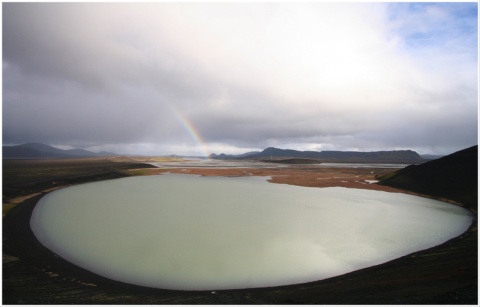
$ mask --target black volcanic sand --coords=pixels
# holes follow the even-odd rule
[[[211,291],[179,291],[155,289],[125,284],[104,278],[69,263],[42,246],[36,239],[31,230],[29,223],[32,211],[38,201],[44,193],[26,200],[12,208],[3,219],[3,304],[478,304],[477,221],[466,233],[439,246],[405,256],[390,262],[321,281],[288,286],[252,289]]]

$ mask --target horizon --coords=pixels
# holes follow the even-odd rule
[[[165,154],[159,155],[144,155],[140,154],[139,156],[149,156],[154,157],[169,156],[203,158],[208,158],[212,155],[217,155],[217,156],[225,154],[225,155],[230,156],[243,155],[251,153],[259,153],[271,148],[283,150],[292,150],[301,152],[305,151],[289,148],[277,147],[267,147],[263,148],[259,148],[259,149],[247,152],[243,152],[228,154],[221,152],[211,152],[208,156],[200,155],[185,155],[174,153]],[[54,145],[35,142],[26,142],[28,143],[16,144],[4,144],[1,146],[17,146],[31,144],[47,145],[57,149],[64,150],[73,150],[78,149],[83,150],[87,150],[94,153],[111,153],[117,155],[122,155],[135,156],[136,154],[125,152],[120,152],[94,151],[83,148],[78,148],[70,146],[58,145]],[[426,153],[418,152],[414,150],[406,148],[405,149],[381,150],[372,150],[368,151],[354,150],[313,150],[316,152],[328,152],[332,151],[347,152],[371,152],[394,151],[412,151],[422,156],[446,156],[454,153],[474,146],[478,146],[478,144],[466,147],[451,153],[439,154]]]
[[[3,92],[2,145],[27,143],[32,140],[61,149],[80,149],[150,156],[172,155],[187,156],[207,156],[212,153],[240,154],[272,147],[302,151],[364,151],[413,150],[420,154],[447,155],[478,144],[478,2],[327,3],[3,3]]]

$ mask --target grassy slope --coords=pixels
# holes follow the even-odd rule
[[[476,212],[478,207],[478,146],[474,146],[436,160],[433,160],[423,164],[409,166],[394,173],[378,177],[380,184],[390,186],[440,198],[453,200]]]

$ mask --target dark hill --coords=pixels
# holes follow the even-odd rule
[[[425,163],[427,160],[422,158],[419,154],[414,151],[408,150],[380,151],[374,152],[339,151],[300,151],[289,149],[282,149],[270,147],[260,152],[255,152],[239,156],[227,155],[223,154],[219,155],[212,154],[209,158],[218,159],[258,159],[262,160],[275,158],[290,159],[313,159],[320,160],[316,163],[325,162],[338,162],[361,163],[390,163],[413,164]]]
[[[436,197],[450,199],[458,202],[472,209],[477,209],[478,193],[478,145],[459,151],[447,156],[418,165],[411,165],[396,172],[379,177],[379,184],[386,185]]]
[[[315,159],[297,158],[291,158],[287,159],[275,159],[269,160],[271,159],[265,160],[261,160],[259,161],[269,163],[288,164],[321,164],[321,162],[320,161]]]
[[[222,153],[221,154],[217,154],[213,153],[208,156],[208,158],[213,159],[239,159],[253,155],[259,153],[258,151],[253,151],[251,152],[244,153],[242,154],[234,155]]]
[[[3,158],[14,159],[34,159],[57,158],[70,158],[93,157],[104,156],[108,155],[111,156],[116,154],[108,153],[96,153],[81,149],[76,149],[64,150],[57,148],[53,147],[49,145],[38,143],[25,143],[25,144],[14,146],[3,146],[2,150],[2,154]]]

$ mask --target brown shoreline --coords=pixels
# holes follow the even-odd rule
[[[414,253],[386,263],[324,280],[304,284],[267,288],[215,291],[178,291],[147,288],[120,283],[104,278],[68,263],[45,248],[37,241],[29,226],[30,215],[36,203],[45,194],[41,194],[24,201],[10,210],[3,222],[4,231],[3,304],[223,304],[405,304],[477,304],[477,238],[476,219],[468,232],[434,248]],[[274,169],[179,169],[148,169],[149,174],[168,172],[185,173],[217,176],[264,175],[272,177],[271,182],[290,184],[296,180],[296,184],[310,186],[342,186],[374,189],[395,192],[404,192],[399,190],[382,186],[357,182],[366,178],[374,179],[375,174],[357,170],[324,170],[319,173],[317,169],[309,175],[309,169],[280,169],[286,174]],[[332,174],[343,178],[328,181]]]

